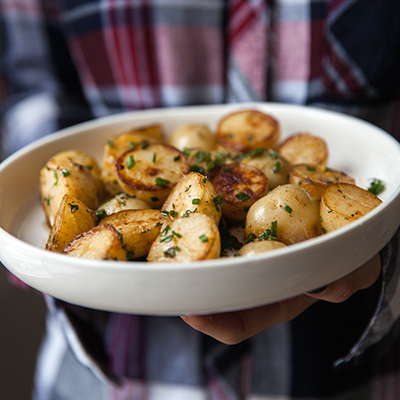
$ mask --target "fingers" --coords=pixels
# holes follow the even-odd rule
[[[362,266],[348,275],[326,286],[323,290],[318,293],[309,293],[279,302],[255,308],[245,310],[207,315],[191,316],[182,316],[183,320],[195,329],[208,335],[226,344],[236,344],[272,326],[292,320],[303,312],[318,300],[323,300],[336,303],[345,301],[353,294],[357,291],[367,288],[373,284],[379,276],[381,269],[381,263],[380,256],[378,254]]]
[[[240,311],[198,316],[182,316],[183,320],[195,329],[208,335],[226,344],[236,344],[274,325],[289,321],[303,312],[317,300],[307,296],[302,295],[284,301],[264,306]]]
[[[365,289],[372,285],[379,277],[381,269],[381,260],[379,254],[375,256],[362,266],[348,275],[328,285],[317,293],[307,293],[308,296],[321,300],[330,301],[328,302],[339,303],[345,301],[352,295],[359,290]]]

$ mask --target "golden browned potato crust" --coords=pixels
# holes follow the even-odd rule
[[[343,182],[355,184],[355,179],[352,177],[341,171],[317,165],[305,164],[299,164],[291,167],[290,172],[289,183],[298,185],[309,192],[312,197],[316,200],[319,201],[325,189],[329,186],[336,183]]]
[[[296,164],[327,165],[328,157],[328,146],[324,139],[318,136],[313,135],[309,133],[302,132],[293,135],[286,139],[284,142],[279,145],[277,149],[282,156],[292,165]]]
[[[326,232],[333,231],[347,225],[351,222],[356,220],[367,214],[382,203],[379,198],[367,190],[352,184],[346,183],[339,183],[330,186],[326,189],[321,198],[320,208],[321,222],[322,226]]]
[[[120,237],[125,249],[129,252],[129,259],[137,259],[147,255],[151,245],[158,235],[164,222],[168,220],[160,210],[146,209],[140,209],[136,210],[126,210],[111,214],[101,220],[100,225],[104,224],[113,226],[120,235]]]
[[[242,110],[226,115],[219,123],[217,130],[217,140],[220,145],[228,149],[241,152],[245,152],[260,148],[272,148],[278,143],[280,136],[280,128],[277,120],[273,117],[257,110]]]
[[[233,163],[235,164],[224,165],[216,167],[210,171],[208,175],[218,195],[222,197],[222,210],[223,216],[232,221],[244,221],[247,211],[253,204],[267,193],[268,189],[268,180],[264,173],[259,169],[250,165]]]
[[[48,238],[46,245],[47,250],[58,252],[62,252],[67,245],[78,235],[91,229],[97,224],[97,218],[94,212],[85,205],[84,203],[68,194],[65,194],[61,202]]]
[[[71,256],[78,257],[101,260],[127,261],[127,253],[122,244],[118,233],[112,226],[103,224],[96,226],[90,230],[79,235],[68,244],[63,251],[63,254]]]
[[[220,256],[221,248],[221,242],[219,230],[213,218],[203,213],[194,213],[184,217],[180,217],[173,220],[163,226],[160,234],[153,243],[150,249],[147,260],[151,262],[165,262],[169,263],[198,261],[217,258]]]
[[[139,145],[125,152],[117,159],[116,163],[117,179],[124,192],[146,202],[154,207],[161,207],[174,186],[183,174],[187,174],[190,170],[190,166],[189,161],[185,154],[170,145],[162,144],[150,144],[144,148]]]
[[[139,127],[119,134],[112,138],[105,144],[102,159],[101,177],[109,193],[113,195],[120,193],[124,190],[119,186],[117,179],[115,165],[116,161],[121,154],[130,149],[136,145],[146,146],[151,143],[160,143],[163,139],[163,131],[161,125],[157,124]]]

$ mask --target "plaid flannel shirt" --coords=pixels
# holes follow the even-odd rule
[[[1,66],[10,95],[4,105],[1,119],[3,156],[36,139],[76,122],[128,110],[183,105],[254,101],[273,101],[302,104],[336,110],[366,119],[400,137],[398,97],[400,85],[400,23],[400,3],[396,0],[101,0],[0,0],[3,47]],[[101,312],[70,305],[46,296],[49,309],[48,332],[40,353],[34,399],[183,399],[187,400],[280,399],[393,399],[399,391],[399,349],[396,340],[400,313],[399,262],[399,237],[398,233],[382,251],[383,276],[372,288],[358,293],[343,304],[318,303],[292,322],[271,328],[236,346],[226,346],[193,330],[176,317],[139,316]],[[386,356],[378,358],[385,348],[393,349]]]

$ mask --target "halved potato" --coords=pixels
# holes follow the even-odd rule
[[[214,188],[208,177],[196,172],[190,172],[190,173],[182,176],[164,203],[161,209],[180,216],[186,215],[194,212],[207,214],[215,220],[218,226],[222,214],[221,207],[218,207],[213,200],[217,197],[217,193]]]
[[[268,179],[260,169],[249,165],[232,163],[234,164],[219,166],[212,169],[208,175],[219,197],[221,195],[222,209],[223,216],[232,221],[240,222],[244,220],[247,212],[251,205],[264,196],[268,190]]]
[[[162,144],[151,144],[144,148],[139,145],[125,152],[118,158],[116,163],[117,177],[119,183],[125,193],[136,197],[148,203],[153,207],[160,207],[182,175],[187,174],[190,170],[190,165],[188,159],[185,154],[170,145]]]
[[[276,230],[275,237],[284,244],[289,245],[310,239],[322,234],[322,228],[319,219],[319,208],[316,201],[311,197],[307,191],[296,185],[290,184],[285,184],[277,187],[270,192],[251,206],[247,214],[245,228],[246,238],[251,234],[257,236],[262,235],[266,229],[272,230]]]
[[[228,149],[244,152],[260,148],[267,148],[274,147],[277,143],[280,137],[280,128],[277,120],[271,116],[257,110],[241,110],[227,115],[220,121],[217,130],[217,140],[219,144]]]
[[[127,254],[121,243],[119,235],[115,229],[112,226],[103,224],[96,226],[90,230],[79,235],[68,244],[63,251],[62,253],[70,256],[101,260],[106,260],[127,261]]]
[[[350,223],[367,214],[382,203],[379,198],[367,190],[355,185],[347,183],[338,183],[328,187],[324,192],[321,198],[320,208],[321,222],[323,229],[327,232],[333,231]]]
[[[124,247],[128,252],[128,259],[136,259],[145,256],[148,252],[152,243],[159,234],[162,226],[167,219],[168,222],[169,218],[164,217],[163,213],[159,210],[147,209],[141,210],[126,210],[115,213],[103,218],[99,224],[100,225],[104,224],[113,226],[120,235]]]
[[[182,151],[186,149],[199,149],[203,151],[211,151],[216,149],[217,145],[216,135],[212,132],[208,126],[204,124],[189,124],[183,125],[174,130],[169,136],[166,142],[172,146],[173,146]]]
[[[314,199],[319,201],[325,189],[329,186],[335,183],[343,182],[355,184],[355,179],[352,177],[341,171],[316,165],[304,164],[299,164],[291,167],[290,172],[289,183],[298,185],[309,192]]]
[[[194,213],[187,216],[178,218],[169,223],[164,224],[160,234],[151,246],[147,259],[150,262],[190,262],[218,258],[221,251],[221,242],[219,230],[213,218],[203,213]]]
[[[288,138],[282,143],[279,145],[277,149],[282,156],[291,164],[303,164],[320,165],[324,166],[327,164],[328,156],[328,146],[324,139],[306,132],[303,132],[294,134]]]
[[[108,200],[98,207],[96,211],[96,215],[100,218],[107,216],[120,211],[131,209],[151,209],[150,205],[142,200],[136,198],[131,196],[124,193],[116,194],[112,199]]]
[[[59,153],[49,159],[40,172],[40,188],[42,203],[45,213],[47,221],[51,227],[54,223],[54,219],[64,195],[67,194],[81,201],[91,209],[96,209],[105,195],[105,189],[102,181],[100,177],[100,170],[94,158],[85,152],[78,150],[68,150]]]
[[[61,202],[49,234],[48,240],[45,247],[48,250],[58,252],[62,252],[67,245],[78,235],[91,229],[97,224],[97,218],[94,212],[85,205],[84,203],[68,194],[65,194]]]
[[[145,147],[149,144],[162,142],[163,138],[163,131],[161,125],[157,124],[136,128],[120,134],[110,139],[105,145],[103,155],[101,176],[109,193],[114,195],[122,192],[123,191],[119,185],[116,176],[116,172],[115,165],[116,161],[121,154],[137,145]]]
[[[242,163],[259,168],[266,176],[268,178],[269,188],[271,190],[280,185],[288,183],[290,168],[290,163],[285,159],[276,151],[272,149],[257,149],[257,150],[245,153],[241,156],[239,158]]]

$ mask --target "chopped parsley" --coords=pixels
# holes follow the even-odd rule
[[[199,239],[203,242],[208,242],[208,237],[207,239],[206,235],[203,235],[199,236]]]
[[[218,211],[222,211],[223,207],[222,201],[223,203],[223,196],[221,195],[219,195],[215,197],[214,196],[213,200],[215,207],[217,210]]]
[[[135,161],[133,156],[132,154],[128,156],[126,164],[128,169],[134,168],[132,167],[135,165]]]
[[[172,247],[170,248],[165,251],[164,250],[164,255],[169,258],[174,258],[176,256],[176,252],[181,250],[180,249],[179,247]]]
[[[98,220],[99,223],[103,218],[104,218],[108,215],[107,214],[105,210],[104,209],[100,209],[96,211],[95,210],[95,214]]]
[[[79,206],[76,204],[69,203],[67,204],[71,207],[70,208],[71,213],[73,213],[78,210],[79,210]]]
[[[377,196],[378,195],[384,190],[384,183],[380,179],[374,178],[371,183],[368,189],[368,191]]]
[[[173,237],[173,234],[171,234],[169,235],[164,237],[160,239],[160,242],[164,242],[167,243],[171,241]]]
[[[292,208],[288,205],[285,203],[283,209],[285,211],[289,213],[290,215],[292,212]]]
[[[248,200],[251,196],[243,192],[241,192],[235,195],[235,197],[241,201],[244,202]]]
[[[157,177],[155,181],[156,186],[164,187],[169,185],[167,184],[170,184],[170,181],[167,180],[160,177]]]

